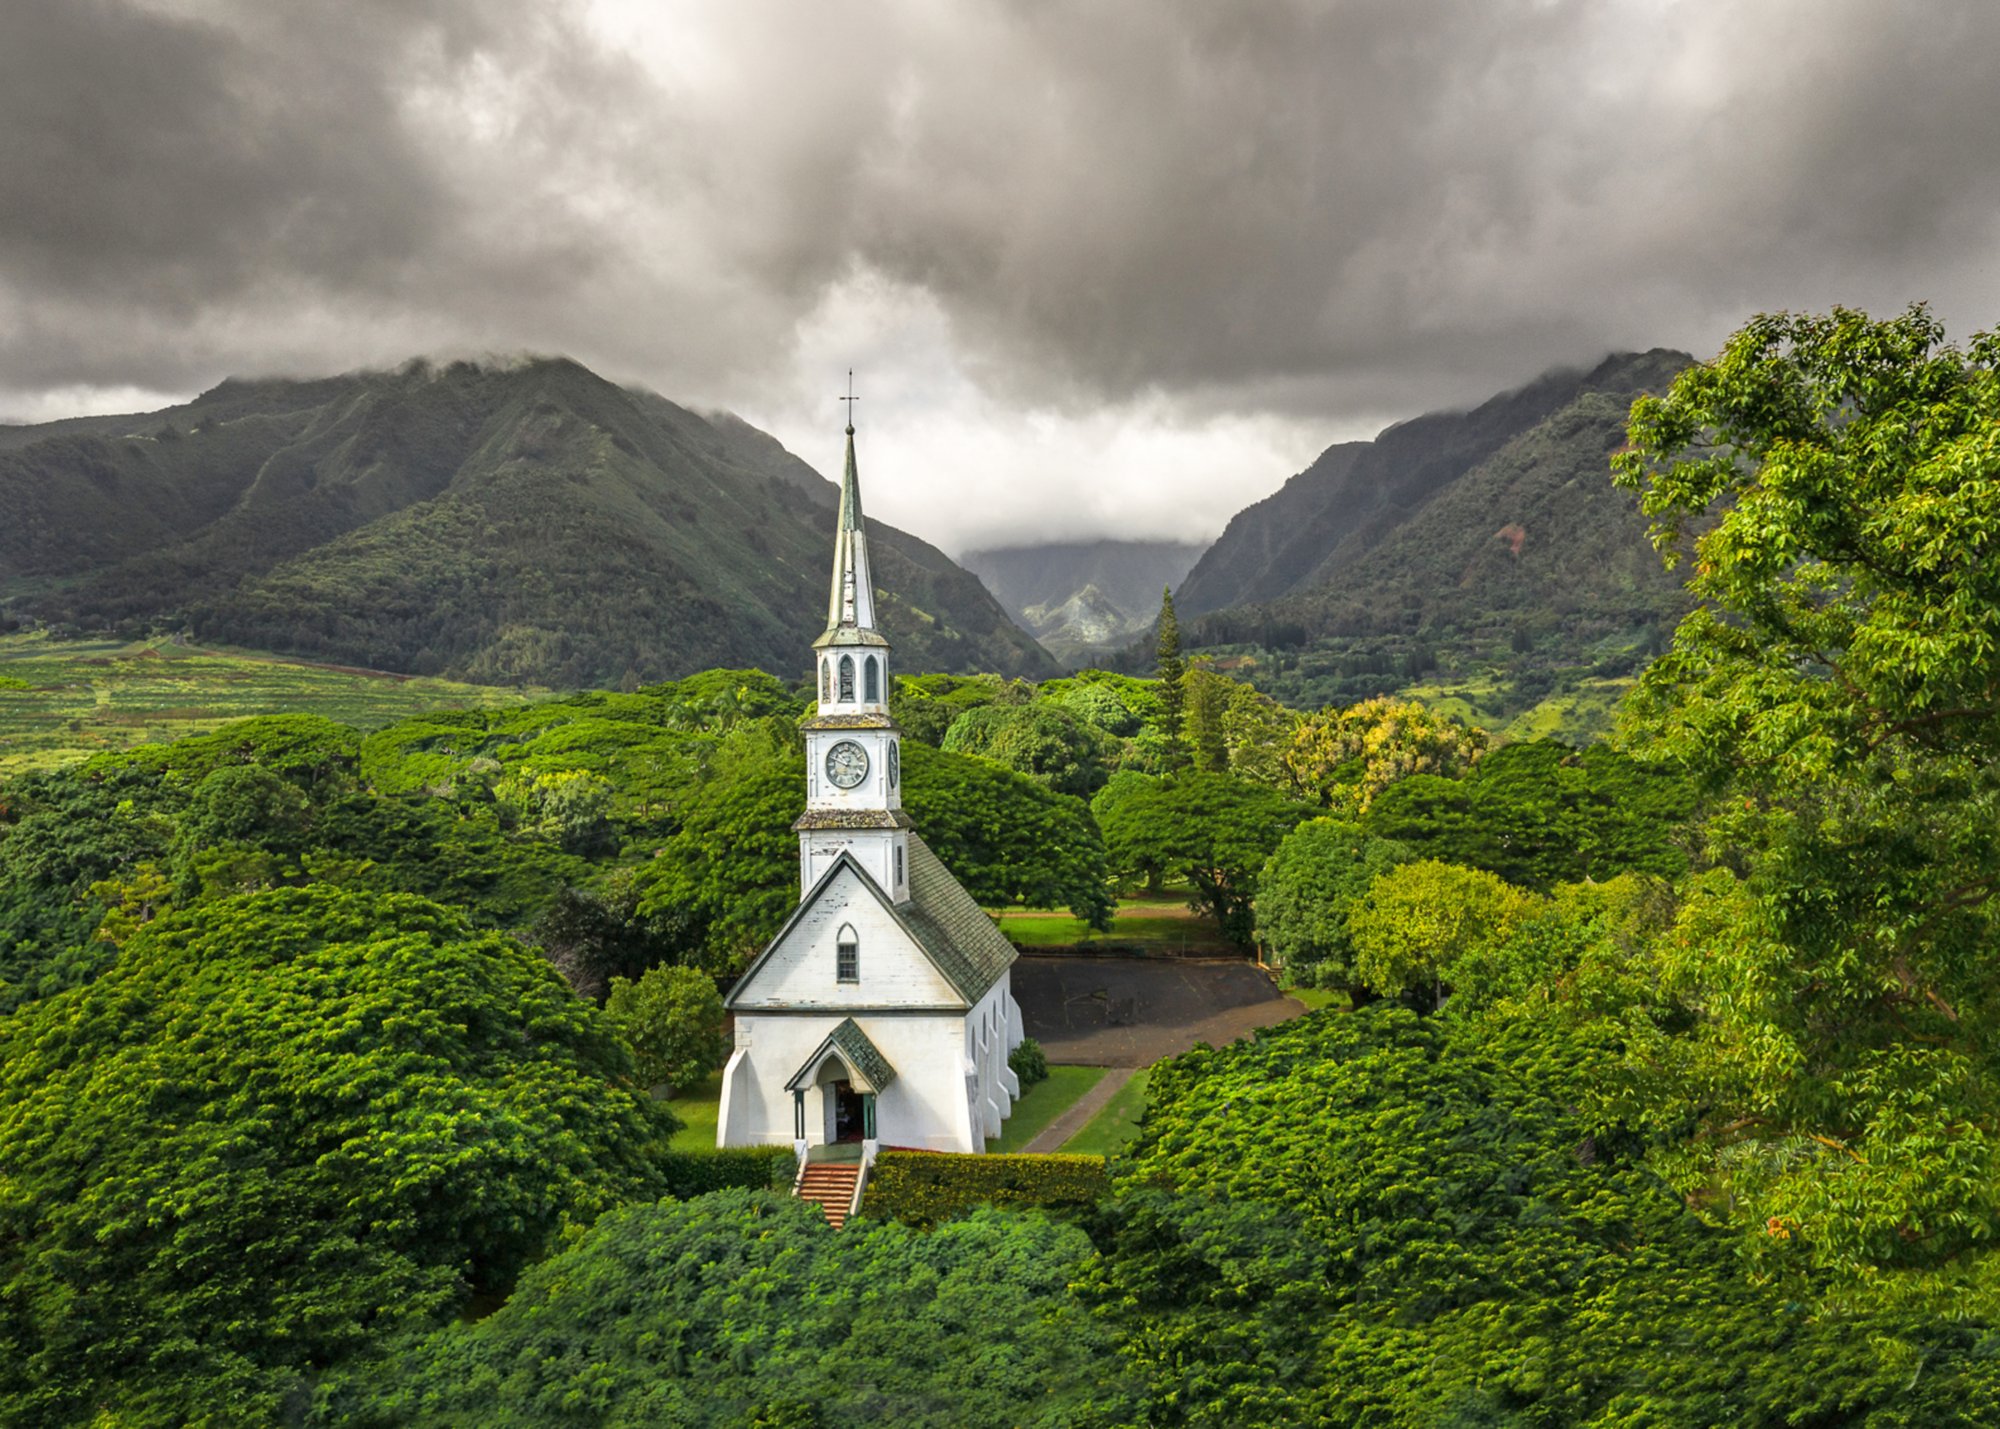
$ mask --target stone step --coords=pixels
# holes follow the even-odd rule
[[[860,1172],[859,1166],[851,1163],[820,1163],[808,1166],[797,1192],[800,1199],[818,1205],[829,1225],[838,1230],[845,1222]]]

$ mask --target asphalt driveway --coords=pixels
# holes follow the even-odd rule
[[[1249,962],[1023,955],[1012,968],[1012,991],[1021,1009],[1026,1033],[1039,1041],[1051,1062],[1116,1067],[1141,1067],[1205,1041],[1215,1046],[1303,1014],[1304,1005],[1280,993],[1268,973]]]

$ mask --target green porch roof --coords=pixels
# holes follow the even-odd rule
[[[787,1084],[787,1090],[799,1091],[811,1084],[819,1067],[829,1053],[837,1053],[848,1067],[857,1090],[878,1094],[895,1080],[897,1073],[888,1060],[851,1017],[843,1020],[807,1059]]]

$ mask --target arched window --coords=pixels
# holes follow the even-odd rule
[[[899,886],[904,882],[904,851],[900,843],[895,846],[894,853],[894,883]]]
[[[839,663],[839,698],[841,702],[852,703],[855,698],[855,667],[851,656],[843,655]]]
[[[841,983],[858,983],[858,936],[851,925],[843,925],[837,935],[837,981]]]
[[[819,697],[822,703],[831,702],[831,664],[830,660],[823,658],[820,662]]]
[[[866,657],[864,686],[865,690],[865,703],[879,703],[881,698],[878,659],[872,654]]]

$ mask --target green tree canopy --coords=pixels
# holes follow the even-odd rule
[[[1107,924],[1111,911],[1102,841],[1084,804],[985,759],[936,751],[916,742],[904,742],[904,801],[919,833],[977,901],[989,906],[1067,907],[1095,927]],[[640,869],[641,912],[649,917],[681,912],[708,924],[712,948],[742,958],[766,943],[797,903],[797,842],[790,825],[805,811],[803,756],[789,743],[715,780],[704,799],[654,861]]]
[[[1118,749],[1117,741],[1057,705],[1040,702],[1031,704],[982,706],[960,715],[945,734],[941,747],[945,752],[985,757],[1032,778],[1061,793],[1087,798],[1104,784]]]
[[[1147,1422],[1203,1428],[1353,1424],[1419,1429],[1442,1425],[1869,1426],[1979,1425],[2000,1416],[2000,1363],[1990,1357],[1991,1322],[1816,1316],[1779,1286],[1746,1277],[1732,1238],[1706,1225],[1646,1167],[1643,1135],[1580,1113],[1593,1086],[1616,1073],[1622,1056],[1613,1025],[1424,1018],[1383,1002],[1349,1014],[1318,1013],[1220,1049],[1199,1048],[1153,1069],[1148,1114],[1096,1234],[1103,1256],[1086,1269],[1081,1290],[1124,1334],[1128,1357],[1148,1379]]]
[[[1317,817],[1297,825],[1278,846],[1260,874],[1255,904],[1256,931],[1295,982],[1363,993],[1363,984],[1355,969],[1347,919],[1378,875],[1417,856],[1408,846],[1365,834],[1359,826]]]
[[[349,1426],[537,1426],[561,1423],[648,1424],[720,1429],[757,1425],[842,1429],[887,1423],[945,1429],[1118,1426],[1133,1423],[1128,1378],[1107,1330],[1067,1296],[1067,1286],[1092,1250],[1083,1232],[1036,1215],[982,1211],[929,1232],[864,1220],[830,1232],[816,1208],[759,1192],[724,1191],[683,1202],[631,1207],[605,1216],[576,1245],[528,1273],[508,1305],[475,1325],[453,1325],[409,1346],[391,1364],[343,1375],[321,1393],[311,1423]]]
[[[1434,1005],[1454,982],[1458,962],[1503,939],[1537,906],[1537,898],[1484,871],[1428,859],[1399,865],[1379,874],[1347,916],[1347,932],[1352,944],[1355,975],[1367,987],[1384,997],[1407,997],[1424,1007]]]
[[[1692,883],[1675,934],[1658,942],[1658,985],[1693,1028],[1656,1053],[1663,1092],[1711,1128],[1678,1169],[1690,1191],[1723,1193],[1759,1238],[1774,1225],[1867,1293],[1933,1293],[1954,1310],[1999,1303],[1977,1251],[2000,1233],[2000,993],[1993,894],[2000,885],[2000,339],[1980,335],[1961,351],[1922,308],[1882,323],[1855,312],[1758,317],[1659,398],[1636,402],[1618,479],[1642,496],[1669,559],[1694,534],[1692,591],[1708,604],[1683,620],[1671,650],[1646,671],[1628,711],[1639,752],[1687,771],[1714,797],[1707,840],[1721,867]]]
[[[135,934],[94,983],[33,1002],[0,1024],[0,1401],[0,1418],[12,1423],[88,1423],[105,1403],[142,1422],[275,1420],[279,1400],[298,1377],[371,1346],[383,1333],[450,1313],[468,1292],[503,1292],[567,1219],[583,1220],[659,1184],[650,1163],[673,1120],[626,1085],[631,1063],[612,1031],[531,952],[424,900],[317,888],[280,890],[167,915]]]
[[[1398,780],[1419,774],[1453,775],[1471,766],[1486,748],[1486,732],[1430,710],[1419,702],[1384,696],[1307,716],[1297,724],[1283,761],[1297,791],[1343,817],[1354,817],[1366,811],[1376,797]]]
[[[697,1083],[719,1067],[731,1044],[724,1009],[713,978],[696,968],[658,965],[635,980],[612,978],[604,1012],[632,1050],[636,1075],[641,1085],[679,1087]]]
[[[1214,917],[1227,938],[1248,945],[1254,929],[1252,910],[1259,874],[1288,831],[1311,812],[1268,787],[1223,774],[1193,773],[1166,779],[1129,772],[1113,778],[1091,803],[1113,872],[1122,878],[1184,877],[1194,888],[1193,907]]]
[[[1371,834],[1411,845],[1440,860],[1485,869],[1516,885],[1546,891],[1563,882],[1612,877],[1630,870],[1674,878],[1687,869],[1681,829],[1693,809],[1692,789],[1668,767],[1643,765],[1604,745],[1594,745],[1580,752],[1553,740],[1513,743],[1486,755],[1457,779],[1419,773],[1390,784],[1369,806],[1362,823]]]

